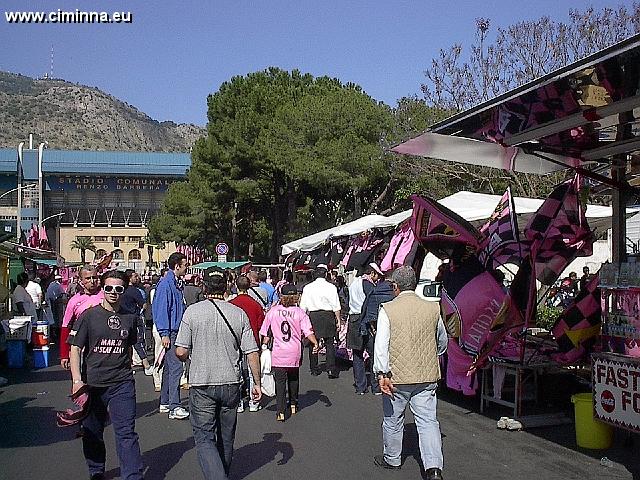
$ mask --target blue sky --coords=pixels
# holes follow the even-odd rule
[[[49,71],[51,45],[55,50],[54,77],[99,88],[138,108],[156,120],[170,120],[204,125],[206,121],[206,96],[232,77],[274,66],[289,70],[296,68],[316,76],[327,75],[359,84],[371,96],[393,106],[403,96],[420,93],[420,85],[424,80],[423,71],[439,50],[457,42],[468,45],[473,41],[475,17],[489,17],[493,28],[546,15],[566,21],[569,9],[608,5],[631,4],[632,0],[617,1],[543,0],[315,0],[131,0],[127,1],[85,0],[3,0],[0,12],[0,69],[35,77]],[[115,25],[62,25],[8,24],[2,11],[37,11],[76,10],[132,12],[134,23]]]

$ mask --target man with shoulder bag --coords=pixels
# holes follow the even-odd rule
[[[184,362],[191,354],[191,365],[189,373],[189,385],[190,418],[200,466],[206,480],[226,479],[231,465],[237,420],[237,408],[240,402],[242,381],[241,356],[246,354],[253,380],[251,397],[254,402],[260,402],[261,390],[258,348],[246,313],[240,308],[225,301],[224,296],[227,286],[227,279],[218,272],[205,272],[204,283],[207,299],[189,306],[184,313],[175,344],[175,355]]]

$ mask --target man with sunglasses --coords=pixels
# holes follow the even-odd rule
[[[135,316],[121,312],[119,302],[129,282],[124,272],[113,270],[102,275],[101,284],[104,297],[99,305],[89,308],[80,316],[70,336],[70,365],[73,381],[72,394],[77,391],[87,382],[91,399],[90,413],[83,423],[83,450],[91,480],[104,479],[106,453],[103,435],[106,424],[110,420],[114,430],[116,447],[122,479],[133,480],[142,479],[143,466],[138,437],[135,431],[136,401],[135,385],[131,368],[131,348],[137,341],[137,325]],[[80,369],[80,356],[86,368],[84,378]]]
[[[60,335],[60,362],[62,367],[67,370],[69,369],[69,355],[70,349],[68,339],[70,332],[73,328],[75,323],[82,313],[86,310],[101,303],[104,298],[103,292],[100,287],[100,279],[95,268],[90,265],[85,265],[80,269],[79,276],[79,284],[80,290],[69,299],[64,315]]]

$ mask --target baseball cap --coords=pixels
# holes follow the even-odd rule
[[[295,285],[291,284],[286,284],[282,286],[281,290],[281,294],[284,295],[296,295],[297,293],[297,289]]]
[[[385,275],[384,274],[378,264],[374,262],[370,262],[369,265],[374,271],[381,275]]]

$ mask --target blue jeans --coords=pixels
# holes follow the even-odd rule
[[[137,480],[142,479],[143,466],[138,437],[135,431],[136,399],[134,380],[128,380],[109,387],[94,387],[90,388],[91,402],[91,410],[89,415],[83,422],[84,434],[82,438],[84,455],[91,475],[104,472],[105,468],[106,451],[103,436],[104,429],[109,417],[114,429],[116,450],[119,460],[122,479],[131,480]]]
[[[180,381],[183,371],[183,364],[175,354],[175,343],[177,332],[170,332],[170,349],[165,353],[160,402],[161,405],[167,405],[171,411],[180,406]]]
[[[436,415],[437,398],[435,384],[415,384],[411,385],[394,385],[397,389],[393,397],[383,395],[383,411],[384,415],[382,425],[384,449],[384,459],[390,464],[398,467],[401,463],[402,443],[403,439],[405,410],[408,403],[414,416],[419,442],[419,446],[424,469],[435,468],[443,469],[442,443],[440,430]]]
[[[352,350],[353,358],[353,364],[352,362],[354,380],[356,392],[358,393],[367,391],[367,380],[365,368],[364,351],[366,350],[357,350]],[[367,341],[364,338],[363,341]]]
[[[368,388],[368,376],[370,380],[372,393],[380,392],[377,380],[372,370],[373,366],[373,349],[375,341],[375,337],[369,333],[370,334],[363,335],[363,350],[352,350],[353,356],[353,373],[356,392],[366,392]],[[364,359],[364,354],[365,350],[369,356],[367,363]]]
[[[189,391],[190,405],[190,419],[199,461],[205,480],[213,480],[226,479],[228,474],[232,459],[237,417],[236,410],[240,401],[240,393],[241,383],[212,386],[198,387],[192,386]]]

